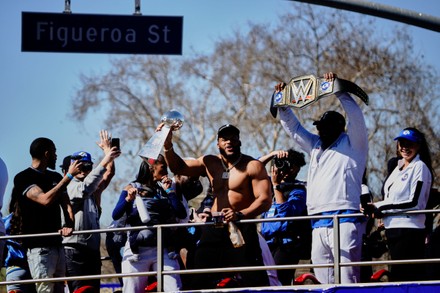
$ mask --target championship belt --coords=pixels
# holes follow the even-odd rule
[[[369,102],[368,95],[358,86],[352,82],[344,79],[334,78],[331,82],[323,78],[318,78],[313,75],[302,75],[294,78],[287,84],[283,90],[279,92],[275,92],[272,96],[270,110],[271,114],[275,118],[277,114],[277,107],[286,107],[286,106],[298,108],[303,108],[318,101],[321,98],[340,92],[348,92],[358,96],[367,106]]]

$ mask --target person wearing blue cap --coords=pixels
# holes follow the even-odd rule
[[[425,214],[397,214],[400,212],[425,209],[427,204],[433,180],[432,163],[428,144],[424,134],[417,129],[412,127],[403,129],[396,138],[398,151],[401,157],[398,161],[397,165],[384,183],[384,200],[372,204],[373,217],[383,219],[389,252],[392,260],[423,259],[425,254]],[[423,264],[408,264],[404,265],[391,265],[391,281],[408,281],[423,280],[426,272]]]
[[[121,153],[118,147],[111,146],[111,135],[105,130],[101,130],[98,146],[102,149],[104,156],[100,163],[94,169],[92,158],[90,153],[83,151],[76,152],[71,155],[71,163],[80,162],[80,172],[74,176],[70,175],[72,180],[67,187],[67,191],[73,210],[75,221],[75,231],[99,229],[99,220],[101,213],[100,204],[102,191],[107,187],[114,174],[114,161]],[[63,242],[66,258],[67,276],[97,275],[101,274],[100,237],[99,233],[91,234],[77,234],[64,238]],[[95,292],[99,292],[100,286],[100,279],[93,279],[89,280],[76,280],[68,282],[69,288],[71,292],[75,291],[84,286],[92,286]]]

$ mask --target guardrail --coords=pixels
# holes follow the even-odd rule
[[[317,216],[299,216],[280,218],[258,219],[250,219],[238,221],[241,223],[255,223],[285,221],[292,221],[331,218],[333,219],[334,247],[334,263],[324,264],[309,264],[287,265],[262,266],[244,267],[235,267],[208,269],[189,269],[168,271],[162,270],[163,265],[162,242],[163,229],[182,227],[193,227],[209,225],[214,225],[214,223],[192,223],[164,224],[151,226],[147,226],[149,228],[157,229],[157,264],[158,270],[154,271],[134,273],[127,273],[96,275],[66,277],[39,279],[33,279],[17,281],[6,281],[0,282],[0,286],[15,284],[26,284],[40,282],[53,282],[77,280],[113,278],[144,276],[156,276],[157,280],[157,288],[158,292],[162,292],[163,288],[163,276],[167,274],[183,274],[231,272],[266,270],[299,269],[334,267],[335,284],[340,284],[340,268],[346,266],[366,266],[379,265],[429,263],[440,263],[440,258],[409,260],[362,261],[358,262],[340,263],[339,236],[339,219],[346,217],[366,217],[361,213],[355,214],[333,215],[325,216],[321,215]],[[88,234],[114,232],[142,230],[146,228],[146,226],[138,226],[136,227],[110,228],[90,230],[73,231],[73,235],[86,233]],[[53,233],[19,235],[10,235],[0,236],[0,240],[9,239],[55,236],[60,235],[55,232]],[[403,213],[395,213],[398,214],[405,214],[440,213],[440,210],[433,209],[429,210],[408,211]]]

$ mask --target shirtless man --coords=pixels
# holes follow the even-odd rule
[[[203,228],[201,238],[195,254],[195,268],[217,268],[237,266],[259,266],[263,265],[257,232],[255,224],[244,224],[236,223],[243,236],[245,244],[243,246],[234,248],[230,238],[228,227],[229,222],[245,219],[252,219],[269,209],[271,205],[271,194],[269,177],[262,163],[240,152],[241,142],[239,136],[240,130],[233,125],[227,124],[219,128],[217,144],[220,153],[216,155],[206,155],[194,160],[184,160],[173,151],[172,132],[171,130],[164,144],[165,157],[171,171],[175,174],[180,174],[190,176],[208,176],[213,190],[214,202],[210,213],[221,212],[224,218],[225,225],[221,228],[210,225]],[[269,285],[266,271],[255,271],[251,272],[240,272],[239,276],[233,273],[209,274],[194,275],[192,289],[202,289],[215,288],[216,283],[224,276],[239,277],[240,286],[250,287]],[[164,124],[160,124],[157,130],[162,128]]]

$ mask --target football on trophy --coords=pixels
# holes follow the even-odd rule
[[[173,109],[165,113],[164,114],[161,119],[161,122],[165,123],[168,127],[170,127],[174,126],[174,130],[177,130],[181,128],[184,122],[184,118],[182,114],[176,110]]]

